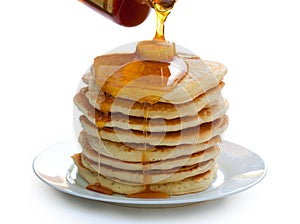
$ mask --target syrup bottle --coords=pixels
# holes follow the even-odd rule
[[[145,0],[79,0],[106,17],[107,18],[122,26],[131,27],[136,26],[140,24],[148,17],[150,8],[148,4],[145,4]]]

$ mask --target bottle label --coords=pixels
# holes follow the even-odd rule
[[[113,4],[114,0],[88,0],[100,8],[104,11],[110,14],[112,14],[113,8]]]

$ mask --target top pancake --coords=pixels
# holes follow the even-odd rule
[[[225,66],[217,62],[202,60],[199,58],[183,58],[187,66],[187,72],[183,79],[179,82],[173,88],[166,90],[162,88],[161,89],[151,86],[139,86],[140,78],[131,81],[123,86],[119,86],[111,80],[114,80],[114,76],[118,71],[122,65],[121,61],[119,66],[109,66],[108,62],[102,60],[103,58],[108,56],[100,56],[95,59],[93,68],[91,72],[95,79],[96,87],[113,96],[128,99],[137,102],[144,102],[151,103],[158,102],[163,102],[175,104],[181,104],[190,101],[201,94],[214,87],[217,86],[224,77],[227,71]],[[124,70],[129,73],[122,76],[135,76],[134,72],[140,72],[133,70]],[[151,75],[142,77],[144,79],[149,79],[142,82],[152,81],[150,80],[154,78]]]

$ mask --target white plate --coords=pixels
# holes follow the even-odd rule
[[[50,186],[60,191],[73,195],[84,198],[106,202],[114,203],[127,206],[150,207],[167,207],[184,205],[204,201],[216,199],[235,194],[245,190],[253,186],[262,180],[266,174],[267,169],[265,163],[258,155],[243,147],[230,142],[224,141],[218,160],[219,168],[217,177],[209,189],[203,192],[190,194],[179,196],[173,196],[168,199],[142,199],[128,198],[124,196],[116,194],[111,196],[84,189],[87,184],[84,180],[77,176],[77,169],[70,157],[75,153],[79,152],[79,148],[74,141],[66,141],[50,147],[38,155],[33,162],[33,169],[38,178]]]

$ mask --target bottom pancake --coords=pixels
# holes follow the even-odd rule
[[[94,172],[84,167],[81,161],[81,154],[76,154],[72,157],[74,162],[78,169],[78,175],[84,179],[89,184],[99,184],[105,188],[110,189],[112,192],[116,193],[128,195],[143,192],[147,189],[156,192],[161,192],[170,195],[179,195],[198,192],[206,190],[212,183],[216,175],[217,168],[215,166],[210,170],[204,173],[193,176],[180,181],[161,184],[141,185],[137,185],[121,183],[105,177]]]

